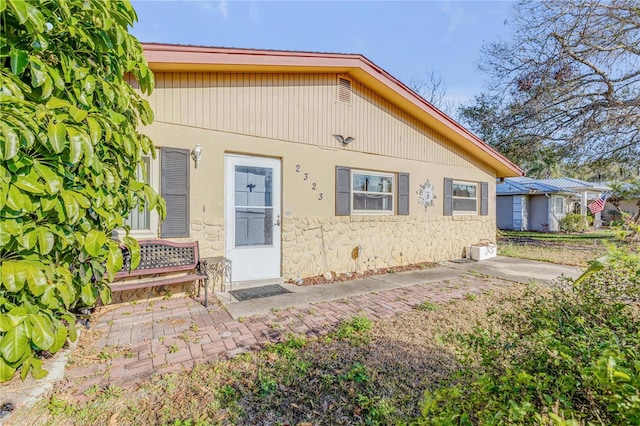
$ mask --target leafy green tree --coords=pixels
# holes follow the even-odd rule
[[[0,326],[0,381],[8,381],[19,368],[24,379],[30,370],[36,379],[47,373],[42,369],[41,354],[57,352],[67,340],[76,338],[74,311],[81,307],[110,302],[111,294],[108,284],[124,264],[120,244],[110,238],[113,230],[120,227],[131,209],[143,204],[164,214],[164,202],[151,187],[136,180],[136,171],[144,154],[155,155],[151,140],[138,132],[139,125],[152,123],[153,117],[149,105],[127,81],[136,80],[142,92],[150,93],[154,83],[140,44],[127,30],[138,18],[128,1],[43,0],[39,1],[0,0],[0,48],[1,78],[0,107]],[[134,266],[140,259],[136,241],[126,236],[122,242],[130,251]]]

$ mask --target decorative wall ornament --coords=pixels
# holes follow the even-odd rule
[[[426,211],[428,207],[434,206],[434,200],[437,198],[435,194],[435,189],[428,179],[424,184],[419,184],[420,189],[416,192],[419,196],[419,204],[424,206]]]

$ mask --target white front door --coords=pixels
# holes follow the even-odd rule
[[[225,235],[226,257],[232,261],[232,281],[244,281],[279,278],[281,269],[281,235],[280,231],[281,211],[281,170],[280,161],[276,159],[235,155],[225,155]]]

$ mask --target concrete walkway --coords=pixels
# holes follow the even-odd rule
[[[228,294],[222,294],[206,308],[197,300],[180,297],[164,300],[142,301],[100,308],[94,317],[91,330],[84,331],[79,344],[66,367],[62,386],[67,388],[80,400],[84,392],[93,386],[104,387],[110,385],[129,386],[153,375],[191,369],[195,364],[219,361],[262,346],[265,342],[277,342],[293,332],[311,337],[324,335],[344,320],[354,316],[364,316],[376,320],[412,310],[423,302],[442,303],[474,293],[479,293],[516,282],[548,282],[561,274],[576,278],[580,273],[578,268],[503,257],[478,262],[446,262],[435,268],[378,276],[346,282],[305,287],[284,284],[293,293],[242,302],[230,301]],[[14,380],[15,386],[3,387],[3,400],[12,401],[17,408],[30,390]]]
[[[439,267],[402,273],[381,275],[328,285],[302,286],[284,284],[281,285],[292,293],[267,298],[238,302],[227,293],[217,293],[219,299],[234,319],[266,313],[273,309],[280,309],[363,295],[368,293],[385,291],[417,285],[455,279],[466,274],[483,275],[521,283],[533,282],[548,283],[562,275],[576,279],[581,273],[581,269],[574,267],[500,256],[479,262],[468,260],[442,262]]]

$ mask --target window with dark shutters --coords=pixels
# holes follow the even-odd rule
[[[398,173],[398,188],[397,215],[409,215],[409,173]]]
[[[444,213],[443,211],[444,216],[453,216],[453,179],[445,178],[444,181]]]
[[[481,185],[481,210],[480,214],[484,216],[488,215],[488,201],[489,195],[488,186],[488,182],[482,182]]]
[[[337,166],[336,169],[336,203],[335,212],[336,216],[348,216],[351,212],[350,204],[351,194],[351,169],[347,167]]]
[[[189,149],[165,148],[161,149],[161,194],[166,202],[166,216],[161,226],[161,237],[166,238],[185,237],[189,236],[189,157]]]

